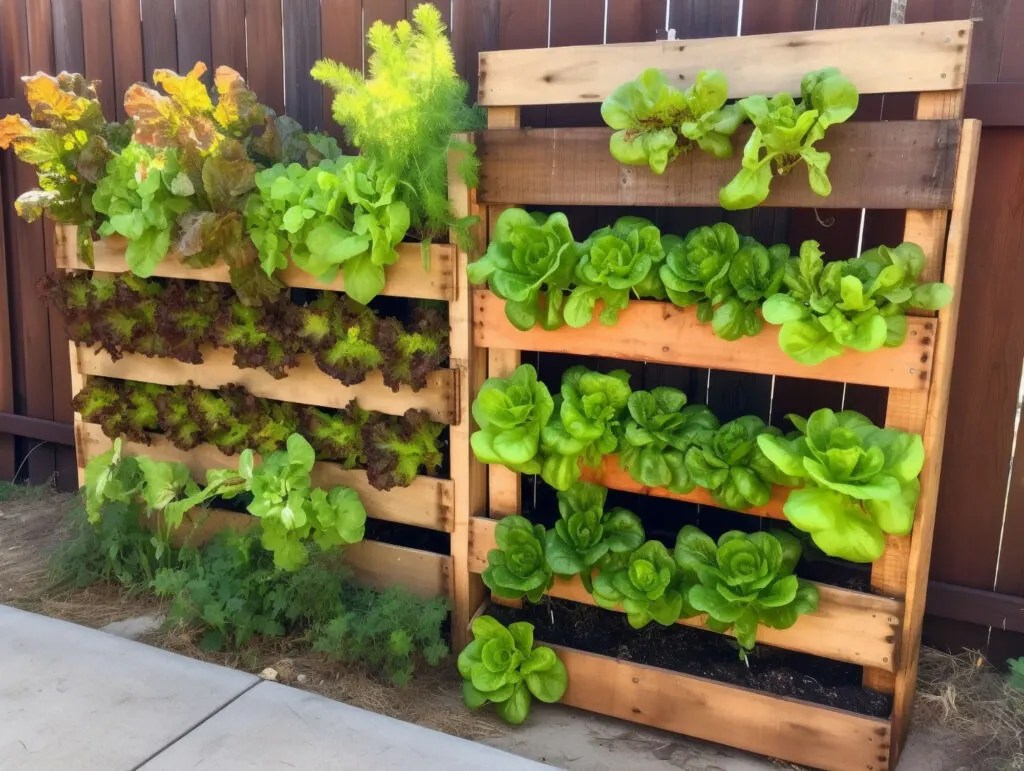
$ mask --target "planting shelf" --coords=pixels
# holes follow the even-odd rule
[[[480,347],[609,357],[630,360],[768,374],[923,391],[929,388],[938,320],[931,318],[909,317],[906,342],[898,348],[884,348],[868,353],[849,351],[815,366],[802,365],[781,351],[778,341],[778,327],[766,324],[758,335],[733,341],[722,340],[714,335],[711,324],[698,322],[695,307],[682,308],[663,302],[632,300],[614,326],[604,326],[596,318],[587,326],[576,329],[567,326],[551,331],[538,327],[525,332],[515,328],[504,315],[505,301],[485,289],[474,293],[474,341]]]
[[[77,371],[82,374],[174,386],[190,382],[205,389],[216,389],[229,384],[239,384],[258,397],[343,410],[354,398],[363,409],[401,416],[409,409],[425,410],[434,421],[450,424],[456,420],[455,378],[452,370],[438,370],[431,374],[426,387],[415,392],[407,386],[402,386],[397,393],[385,386],[378,371],[372,371],[362,383],[347,387],[320,369],[311,356],[301,355],[299,366],[288,370],[286,378],[276,379],[265,370],[257,368],[239,368],[233,364],[233,353],[231,349],[203,347],[203,364],[192,364],[173,359],[127,353],[115,362],[106,351],[96,351],[81,344],[73,355],[77,360]]]
[[[817,583],[820,596],[819,608],[814,613],[802,616],[791,629],[779,630],[758,626],[757,642],[781,648],[895,672],[898,632],[903,606],[899,601]],[[469,567],[474,573],[481,573],[487,566],[487,553],[496,547],[494,532],[497,523],[492,519],[479,517],[471,519]],[[547,592],[550,596],[589,605],[596,605],[578,577],[568,580],[556,578],[553,587]],[[680,625],[704,628],[703,616],[677,621]]]
[[[429,270],[424,270],[421,244],[403,243],[398,246],[399,260],[385,269],[386,283],[381,295],[422,299],[453,300],[455,296],[455,279],[454,275],[455,247],[447,244],[431,244]],[[58,268],[70,270],[94,270],[113,273],[123,273],[129,271],[125,258],[127,240],[120,236],[105,237],[94,243],[94,267],[90,268],[78,256],[76,246],[76,230],[75,226],[57,225],[55,233],[56,264]],[[158,277],[230,283],[228,266],[222,262],[203,268],[193,268],[183,263],[180,257],[172,251],[157,265],[153,275]],[[277,275],[282,283],[289,287],[319,290],[344,291],[344,281],[340,272],[335,280],[326,285],[291,263]]]

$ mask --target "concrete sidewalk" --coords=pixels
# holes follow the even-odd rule
[[[306,771],[408,771],[477,771],[482,768],[529,771],[552,768],[505,752],[363,710],[296,689],[264,681],[250,674],[205,663],[89,628],[0,606],[0,768],[4,771],[177,771],[184,768],[235,771],[246,769],[302,769]]]

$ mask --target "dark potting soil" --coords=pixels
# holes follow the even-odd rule
[[[749,656],[749,665],[741,661],[733,638],[676,624],[668,629],[653,622],[639,631],[630,627],[624,615],[594,607],[546,597],[540,605],[525,605],[521,610],[494,605],[488,612],[504,624],[516,621],[527,621],[535,624],[537,640],[637,663],[659,667],[689,675],[850,711],[874,717],[888,717],[892,708],[892,698],[861,686],[862,669],[857,666],[778,649],[759,644]]]

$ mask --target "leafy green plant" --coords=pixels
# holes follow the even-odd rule
[[[695,483],[711,492],[715,501],[723,507],[741,511],[754,506],[764,506],[769,502],[772,484],[792,486],[794,482],[765,456],[757,441],[761,435],[778,436],[782,434],[777,428],[768,426],[758,416],[742,416],[722,426],[698,446],[689,447],[685,456],[685,465]]]
[[[402,385],[408,385],[412,390],[417,391],[427,386],[430,375],[443,368],[450,355],[448,315],[446,311],[434,307],[418,306],[413,308],[411,322],[403,326],[396,318],[378,318],[374,333],[374,343],[381,352],[382,360],[379,366],[384,384],[397,392]]]
[[[369,415],[362,427],[363,448],[367,459],[366,466],[367,477],[371,486],[386,491],[396,486],[402,487],[410,485],[422,467],[434,474],[440,467],[444,458],[439,446],[439,438],[446,426],[430,420],[427,413],[420,410],[409,409],[401,418],[374,412]]]
[[[546,386],[538,381],[536,371],[531,364],[522,364],[506,378],[491,377],[485,381],[472,405],[472,416],[480,428],[471,435],[471,446],[477,459],[484,463],[503,464],[517,473],[538,474],[541,468],[539,453],[541,432],[548,422],[554,410],[554,402]]]
[[[758,438],[758,444],[767,458],[785,474],[804,481],[804,487],[791,491],[783,508],[784,514],[795,527],[810,534],[816,546],[829,555],[856,562],[871,562],[881,557],[885,547],[885,534],[904,535],[911,533],[920,487],[918,478],[924,463],[923,441],[919,435],[874,426],[868,418],[854,411],[833,412],[826,408],[814,412],[806,421],[794,415],[787,416],[798,429],[790,438],[768,435]]]
[[[635,80],[618,86],[602,104],[601,113],[607,125],[616,130],[610,140],[610,152],[618,162],[634,165],[648,165],[654,173],[661,174],[672,160],[695,143],[703,150],[719,158],[729,158],[732,154],[731,136],[746,117],[736,105],[727,105],[728,85],[723,74],[716,70],[700,71],[693,85],[684,91],[672,87],[661,70],[649,67]]]
[[[801,615],[817,610],[819,598],[817,589],[812,583],[797,578],[793,573],[801,552],[800,542],[787,532],[776,530],[748,534],[738,531],[725,532],[716,542],[693,525],[685,525],[678,535],[674,555],[679,568],[694,581],[687,592],[687,601],[693,609],[707,614],[706,626],[717,632],[734,631],[743,659],[755,645],[757,629],[761,624],[777,629],[787,629],[793,626]]]
[[[463,697],[468,708],[477,709],[489,703],[495,703],[500,718],[513,725],[521,724],[528,715],[531,703],[531,695],[547,703],[557,703],[563,696],[568,684],[568,676],[564,665],[551,647],[534,646],[534,626],[526,622],[514,622],[506,628],[492,617],[484,615],[476,618],[472,623],[473,640],[458,656],[458,668],[463,680]]]
[[[541,525],[533,525],[524,517],[513,515],[501,519],[494,530],[497,548],[489,551],[487,556],[488,564],[481,576],[485,584],[497,597],[508,599],[520,599],[525,597],[532,602],[538,602],[553,582],[553,574],[545,555],[545,528]]]
[[[629,374],[623,370],[616,370],[606,375],[588,370],[582,366],[573,366],[563,374],[560,394],[555,400],[555,411],[551,420],[543,427],[541,435],[544,458],[541,471],[542,479],[557,490],[566,490],[581,474],[579,462],[594,466],[599,465],[604,455],[614,452],[618,442],[619,425],[631,391],[628,384]]]
[[[764,319],[779,326],[779,346],[785,353],[802,364],[813,365],[842,354],[846,348],[867,352],[883,347],[898,347],[904,342],[907,331],[906,309],[939,310],[952,302],[952,289],[944,283],[919,283],[926,260],[923,250],[914,243],[906,242],[892,248],[883,246],[865,252],[857,258],[825,264],[817,241],[804,241],[799,256],[788,261],[784,277],[785,291],[768,298],[763,307]]]
[[[92,196],[110,158],[127,144],[131,128],[105,121],[96,90],[96,81],[88,81],[81,75],[62,72],[55,77],[39,72],[22,78],[32,123],[16,115],[8,115],[0,121],[0,151],[12,148],[19,159],[36,167],[40,187],[21,194],[15,202],[16,213],[31,223],[45,211],[56,222],[78,225],[77,249],[86,265],[93,266],[92,232],[97,219]]]
[[[696,484],[685,462],[685,454],[690,447],[709,442],[719,427],[719,421],[705,405],[686,405],[687,397],[682,391],[669,387],[656,387],[648,391],[636,391],[630,394],[627,404],[629,416],[624,422],[618,445],[619,461],[635,481],[650,487],[662,487],[679,494],[690,493]]]
[[[595,231],[580,248],[580,256],[575,268],[576,284],[565,304],[564,315],[566,324],[577,329],[591,322],[598,300],[602,301],[604,306],[599,316],[599,322],[613,326],[617,321],[619,312],[628,306],[631,291],[639,297],[665,297],[657,267],[664,257],[660,232],[650,221],[637,217],[621,217],[612,226]]]
[[[645,533],[639,518],[625,508],[617,507],[604,511],[607,488],[577,481],[568,490],[557,493],[560,518],[546,534],[545,554],[548,565],[554,573],[562,577],[579,575],[586,589],[592,591],[592,572],[608,554],[622,555],[637,549],[644,541]]]
[[[561,327],[564,321],[562,313],[565,293],[572,283],[579,254],[565,215],[561,213],[550,214],[530,213],[518,208],[509,208],[499,215],[491,241],[484,256],[468,266],[469,282],[476,284],[488,283],[490,290],[505,301],[505,315],[516,328],[525,331],[540,323],[542,327],[549,330]]]
[[[665,626],[673,624],[683,615],[687,617],[697,614],[687,604],[684,597],[687,588],[683,582],[684,576],[665,546],[659,541],[649,540],[629,554],[626,564],[600,570],[594,580],[592,595],[597,606],[615,610],[620,604],[626,613],[629,624],[636,629],[642,628],[653,620]]]
[[[370,53],[366,65],[368,76],[327,59],[317,62],[310,74],[336,92],[332,107],[335,120],[345,128],[347,139],[387,177],[403,181],[396,194],[408,206],[408,223],[428,241],[445,235],[453,225],[466,230],[469,222],[457,221],[447,196],[448,150],[465,149],[470,160],[459,169],[468,185],[475,186],[476,165],[472,155],[473,145],[452,138],[458,132],[471,131],[480,125],[479,115],[465,105],[467,86],[457,75],[452,51],[439,11],[427,3],[413,10],[412,24],[402,19],[391,28],[378,20],[367,34]]]
[[[345,582],[342,587],[338,612],[325,623],[320,624],[313,632],[313,649],[341,661],[365,664],[372,672],[385,674],[395,685],[404,686],[410,682],[420,661],[435,667],[448,656],[449,650],[443,636],[443,627],[449,610],[446,598],[421,599],[398,585],[378,592]]]
[[[832,188],[826,172],[831,159],[830,153],[818,150],[813,146],[823,137],[830,126],[844,122],[856,111],[859,99],[856,87],[835,68],[826,68],[805,74],[801,83],[801,99],[798,103],[786,92],[771,98],[759,95],[747,97],[737,103],[755,127],[744,148],[741,171],[719,192],[721,206],[731,210],[752,208],[763,202],[768,196],[773,173],[785,176],[802,160],[807,166],[811,189],[820,196],[829,196]]]

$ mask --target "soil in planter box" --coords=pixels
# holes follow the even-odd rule
[[[450,554],[450,534],[407,524],[369,518],[366,520],[365,539],[383,542],[395,545],[422,550],[444,555]]]
[[[740,660],[735,642],[730,637],[679,625],[668,628],[653,623],[640,630],[630,628],[624,615],[594,607],[546,597],[540,605],[526,605],[520,610],[494,605],[487,611],[504,624],[516,621],[529,621],[535,625],[537,640],[637,663],[659,667],[685,674],[850,711],[874,717],[888,717],[892,708],[892,697],[861,687],[862,667],[782,650],[759,644],[749,656],[749,666]]]

